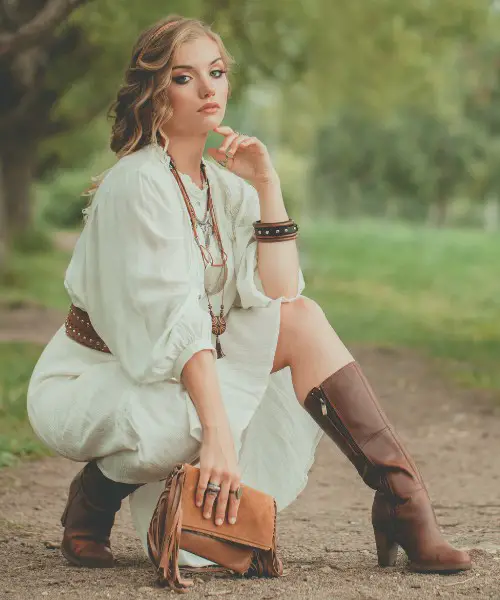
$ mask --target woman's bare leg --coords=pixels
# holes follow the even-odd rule
[[[281,316],[280,329],[272,372],[280,370],[287,366],[291,367],[293,387],[300,403],[303,403],[309,391],[331,375],[354,360],[352,356],[329,323],[323,310],[315,301],[302,295],[296,300],[281,305]]]
[[[303,297],[282,305],[280,330],[273,371],[290,366],[295,393],[303,407],[349,459],[365,483],[376,491],[372,511],[372,520],[378,557],[380,567],[395,565],[398,546],[404,547],[410,561],[410,569],[423,572],[455,572],[471,568],[471,561],[467,553],[453,548],[443,537],[438,527],[424,482],[414,462],[392,427],[362,371],[329,324],[321,308],[309,298]]]

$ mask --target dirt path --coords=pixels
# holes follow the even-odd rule
[[[56,310],[33,304],[25,304],[21,306],[7,310],[0,308],[0,342],[31,342],[44,345],[64,322],[65,315]]]
[[[452,390],[425,361],[409,353],[397,353],[364,348],[355,353],[380,394],[388,412],[419,462],[433,497],[438,518],[447,537],[458,546],[472,549],[475,566],[472,572],[454,576],[414,575],[405,571],[402,554],[396,567],[382,570],[377,567],[369,519],[371,492],[364,487],[346,461],[327,439],[322,439],[307,489],[295,503],[279,516],[280,547],[287,575],[279,580],[199,579],[190,598],[315,599],[337,598],[342,600],[448,598],[500,598],[500,414],[491,401],[471,392]],[[0,471],[0,597],[7,599],[65,598],[90,600],[96,598],[122,599],[161,598],[167,592],[153,587],[153,572],[136,539],[130,523],[127,504],[120,514],[113,535],[113,546],[120,565],[114,570],[89,571],[68,566],[56,550],[45,548],[44,541],[58,541],[62,532],[57,522],[63,507],[68,483],[78,466],[62,459],[54,458]]]

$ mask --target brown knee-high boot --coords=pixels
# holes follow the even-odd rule
[[[376,491],[372,511],[372,521],[380,566],[393,566],[396,560],[398,545],[404,549],[410,561],[410,569],[421,572],[453,572],[469,569],[471,565],[470,557],[466,552],[455,549],[444,539],[439,529],[428,494],[418,469],[390,424],[369,384],[357,363],[353,362],[336,372],[310,391],[303,406],[353,464],[365,483]]]
[[[121,501],[140,486],[115,482],[107,478],[98,467],[95,461],[91,461],[76,475],[70,485],[67,504],[60,523],[65,527],[61,548],[61,552],[66,559],[75,565],[93,568],[107,568],[115,566],[110,546],[110,535],[115,519],[115,515],[121,507]]]

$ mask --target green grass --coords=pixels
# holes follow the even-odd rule
[[[300,250],[306,285],[305,293],[319,302],[339,335],[348,343],[366,343],[392,347],[409,347],[440,360],[444,371],[462,385],[500,390],[500,373],[497,366],[500,354],[500,279],[498,272],[500,237],[475,231],[440,231],[402,226],[347,222],[337,223],[301,224]],[[0,465],[10,464],[19,457],[38,456],[48,452],[32,433],[26,418],[26,390],[30,374],[42,348],[35,344],[0,343]],[[63,285],[63,276],[69,257],[65,252],[50,251],[34,254],[15,254],[12,261],[6,285],[0,285],[0,307],[29,303],[37,303],[65,311],[69,303]]]
[[[27,419],[26,408],[26,394],[29,378],[36,362],[43,348],[37,344],[25,343],[1,342],[0,347],[0,467],[12,464],[19,458],[35,457],[47,454],[48,450],[33,433]],[[64,272],[69,261],[68,253],[56,250],[47,249],[35,253],[13,252],[9,263],[8,270],[0,284],[0,309],[16,308],[20,306],[39,305],[63,311],[67,310],[68,298],[63,283]]]
[[[500,374],[497,366],[500,354],[500,279],[498,275],[498,265],[500,254],[500,236],[477,231],[437,230],[360,222],[325,224],[302,227],[301,252],[303,256],[306,293],[319,302],[339,335],[348,342],[372,343],[384,346],[411,347],[443,360],[443,368],[462,384],[478,387],[500,389]]]
[[[0,348],[0,467],[13,464],[19,457],[23,458],[39,456],[49,453],[47,449],[36,437],[32,431],[27,418],[26,409],[26,394],[29,378],[41,351],[41,347],[33,344],[17,343],[1,343]]]

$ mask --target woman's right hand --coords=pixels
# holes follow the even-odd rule
[[[196,506],[201,507],[205,518],[211,518],[216,499],[215,518],[216,525],[222,525],[226,516],[227,509],[227,522],[233,525],[236,521],[240,501],[236,498],[235,491],[240,487],[240,474],[233,440],[229,426],[220,428],[204,430],[200,454],[200,477],[196,494]],[[221,486],[220,492],[216,495],[206,490],[209,482]]]

